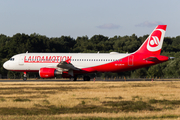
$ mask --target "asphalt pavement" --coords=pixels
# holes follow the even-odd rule
[[[27,81],[23,81],[23,79],[0,79],[0,82],[71,82],[69,81],[76,82],[83,81],[82,79],[76,81],[71,81],[74,79],[69,80],[71,79],[27,79]],[[109,82],[107,81],[111,82],[115,81],[113,82],[119,82],[117,81],[121,82],[132,81],[130,82],[137,81],[180,81],[180,79],[151,79],[147,78],[149,79],[145,79],[141,78],[143,79],[95,79],[95,81],[104,81]],[[94,79],[91,79],[91,81],[94,81]],[[87,81],[85,81],[85,82],[89,82]]]

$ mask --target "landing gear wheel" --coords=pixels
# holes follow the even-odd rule
[[[25,71],[24,74],[23,81],[26,81],[27,79],[27,75]]]
[[[26,81],[27,79],[27,77],[23,77],[23,81]]]
[[[74,76],[74,79],[71,81],[77,81],[77,76]]]
[[[83,79],[85,81],[90,81],[90,77],[88,76],[84,76]]]

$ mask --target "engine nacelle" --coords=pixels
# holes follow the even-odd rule
[[[42,68],[39,70],[39,74],[41,78],[54,78],[56,74],[56,69],[54,68]]]

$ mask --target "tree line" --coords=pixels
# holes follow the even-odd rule
[[[102,35],[95,35],[90,38],[87,36],[78,37],[75,39],[69,36],[54,37],[50,38],[46,36],[37,34],[35,33],[30,35],[17,33],[11,37],[1,34],[0,37],[0,75],[3,76],[9,75],[10,78],[16,75],[22,75],[22,73],[14,72],[5,70],[2,65],[6,61],[11,57],[19,53],[24,53],[27,51],[30,53],[37,52],[42,53],[40,52],[47,53],[98,53],[96,52],[103,53],[107,53],[115,51],[121,53],[130,53],[136,51],[146,39],[148,35],[137,37],[134,33],[130,36],[115,36],[110,38]],[[134,78],[141,77],[151,77],[151,78],[155,77],[176,78],[180,76],[180,36],[175,37],[165,37],[161,53],[163,55],[175,57],[175,59],[170,61],[149,67],[139,69],[131,71],[119,73],[98,73],[97,76],[102,77],[121,76],[136,77]]]

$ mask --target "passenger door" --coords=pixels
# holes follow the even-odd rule
[[[19,65],[24,65],[24,56],[20,56],[19,59]]]

